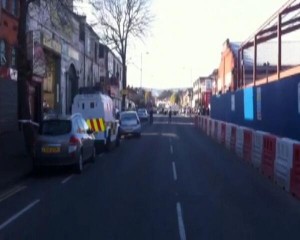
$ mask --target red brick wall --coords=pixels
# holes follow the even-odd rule
[[[234,55],[230,48],[227,47],[222,53],[221,58],[220,64],[218,70],[218,79],[220,79],[222,87],[222,92],[225,91],[224,87],[226,74],[232,72],[235,66]],[[231,87],[233,88],[234,86],[233,81]],[[233,78],[232,81],[234,80]]]
[[[5,39],[9,45],[13,45],[17,43],[17,38],[18,24],[18,20],[16,16],[15,16],[11,13],[12,9],[12,0],[9,0],[7,9],[2,9],[2,14],[0,21],[0,26],[1,30],[0,33],[0,37],[1,39]]]

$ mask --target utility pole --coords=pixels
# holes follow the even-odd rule
[[[31,123],[31,117],[29,105],[29,84],[28,80],[32,78],[32,70],[29,62],[27,56],[27,46],[26,35],[27,19],[28,5],[34,0],[24,0],[19,2],[20,6],[18,30],[17,41],[18,41],[17,56],[18,83],[18,117],[19,121],[21,121],[25,142],[26,147],[28,152],[31,153],[32,148],[35,135],[34,129]]]

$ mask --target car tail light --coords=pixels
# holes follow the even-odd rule
[[[80,139],[74,136],[72,136],[69,141],[69,153],[75,152],[77,149],[78,144],[82,143],[81,142]]]

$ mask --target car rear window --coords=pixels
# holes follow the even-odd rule
[[[65,134],[70,133],[72,128],[71,121],[67,120],[50,120],[46,121],[43,121],[40,130],[40,134],[45,135],[50,135],[54,136],[57,135],[61,135]]]
[[[136,114],[132,113],[127,113],[129,114],[122,114],[121,117],[121,121],[136,120],[137,119]]]

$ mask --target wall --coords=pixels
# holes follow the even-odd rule
[[[253,109],[253,119],[245,119],[244,111],[247,105],[251,105],[251,101],[249,102],[244,101],[244,97],[247,91],[252,90],[250,88],[218,96],[213,96],[211,103],[211,117],[220,120],[233,123],[244,126],[250,127],[259,130],[270,132],[280,136],[287,137],[294,139],[300,140],[300,124],[299,126],[300,118],[299,106],[300,96],[300,74],[298,74],[278,81],[256,87],[253,88],[253,95],[252,99]],[[232,109],[232,98],[235,99],[234,109]],[[261,89],[261,102],[258,98],[258,94]]]

